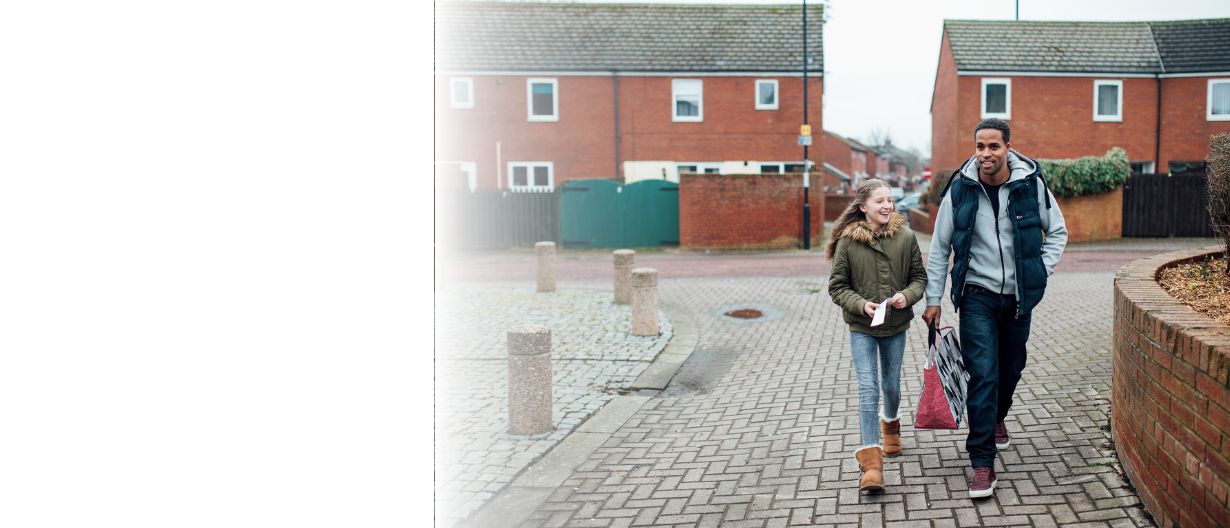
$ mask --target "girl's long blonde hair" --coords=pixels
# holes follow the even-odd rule
[[[866,214],[859,209],[860,205],[867,201],[877,188],[891,188],[885,181],[872,178],[859,184],[854,197],[849,203],[834,225],[829,242],[826,249],[827,259],[831,261],[834,257],[838,241],[840,240],[841,234],[848,225],[855,222],[866,220]]]

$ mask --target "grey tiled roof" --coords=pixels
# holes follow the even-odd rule
[[[686,71],[709,72],[736,71],[794,71],[802,69],[802,6],[793,5],[608,4],[495,2],[453,2],[436,3],[436,69],[458,71]],[[823,68],[821,5],[808,5],[808,38],[813,58],[807,69],[819,75]]]
[[[1214,19],[1156,22],[1151,23],[1153,31],[1166,73],[1213,72],[1230,72],[1230,18]]]
[[[1160,70],[1158,55],[1147,22],[1089,22],[945,20],[945,26],[958,70],[1145,73],[1154,73]]]

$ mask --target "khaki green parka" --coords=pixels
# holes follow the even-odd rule
[[[908,228],[902,215],[894,212],[882,232],[876,233],[866,220],[849,224],[842,231],[835,250],[828,289],[833,302],[842,308],[844,320],[851,330],[879,337],[892,336],[907,329],[914,314],[912,306],[923,298],[927,277],[920,250],[914,233]],[[905,309],[894,308],[890,305],[883,324],[870,328],[871,318],[864,313],[865,302],[879,303],[901,291],[909,304]]]

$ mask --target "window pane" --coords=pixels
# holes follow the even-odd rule
[[[1006,113],[1006,96],[1007,86],[1003,84],[986,84],[986,104],[985,113]]]
[[[1215,83],[1212,88],[1212,115],[1230,115],[1230,83]]]
[[[1098,95],[1097,114],[1103,116],[1111,116],[1118,115],[1118,86],[1114,85],[1098,85]]]
[[[785,172],[790,173],[801,173],[804,171],[802,163],[798,164],[786,164],[784,168],[785,168]]]
[[[693,95],[689,95],[687,96],[679,96],[676,100],[676,115],[682,117],[692,117],[699,116],[699,99]]]
[[[513,187],[524,187],[528,185],[527,167],[523,166],[517,166],[513,168]]]
[[[465,81],[453,81],[453,101],[458,104],[469,104],[469,83]]]
[[[760,173],[767,173],[776,174],[781,172],[781,164],[761,164],[760,167]]]
[[[762,105],[772,105],[776,104],[776,91],[773,83],[758,83],[758,103]]]
[[[720,173],[720,169],[716,167],[710,167],[704,169],[704,173],[707,174],[716,174]]]
[[[532,86],[532,107],[533,115],[538,116],[550,116],[555,115],[553,96],[553,85],[548,83],[534,83]]]
[[[541,187],[545,187],[550,186],[548,172],[549,174],[548,167],[544,166],[534,166],[534,186]]]
[[[696,165],[678,165],[678,172],[682,174],[683,173],[697,173],[698,171]]]

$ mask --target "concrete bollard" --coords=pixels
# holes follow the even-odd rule
[[[632,299],[632,334],[638,336],[655,336],[659,335],[657,300],[657,270],[652,268],[636,268],[631,271]]]
[[[553,292],[556,290],[554,269],[554,265],[556,249],[554,242],[539,242],[535,244],[535,251],[537,255],[537,292]]]
[[[549,328],[539,325],[528,324],[510,328],[507,332],[508,364],[508,383],[509,433],[520,435],[545,433],[553,430],[552,410],[553,400],[552,391],[551,332]]]
[[[632,300],[631,271],[634,265],[635,251],[627,249],[614,250],[614,304],[630,304]]]

